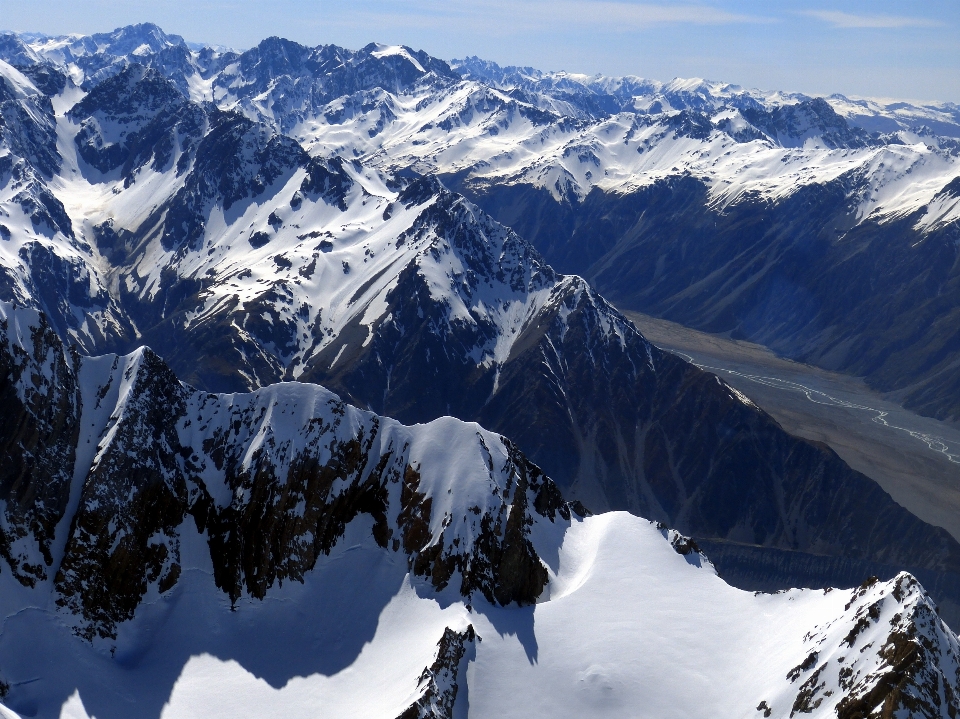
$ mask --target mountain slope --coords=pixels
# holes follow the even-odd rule
[[[763,343],[785,356],[862,376],[878,389],[897,393],[907,406],[940,419],[956,419],[957,347],[952,318],[957,299],[957,203],[950,183],[938,191],[927,205],[894,218],[857,221],[859,211],[852,196],[855,173],[831,181],[807,187],[778,202],[751,199],[721,208],[710,197],[709,187],[699,179],[678,175],[626,194],[608,194],[595,190],[580,203],[560,209],[546,192],[523,187],[485,189],[466,193],[495,216],[526,233],[546,256],[568,271],[582,272],[619,306],[638,309],[703,329]],[[551,218],[540,226],[534,218]]]
[[[106,278],[90,255],[91,247],[75,225],[57,191],[58,177],[63,171],[62,145],[59,141],[57,113],[51,98],[40,92],[29,78],[0,61],[0,92],[3,96],[0,135],[0,203],[0,254],[3,258],[0,273],[0,299],[35,306],[43,310],[64,338],[68,336],[89,351],[109,343],[130,332],[122,312],[108,290]],[[71,92],[64,86],[57,94],[58,104],[71,101]]]
[[[4,484],[6,507],[2,544],[7,564],[24,587],[52,586],[57,605],[79,617],[75,632],[84,637],[115,638],[117,624],[130,619],[148,592],[170,590],[180,577],[180,534],[188,523],[207,536],[215,583],[234,601],[245,595],[261,598],[277,582],[300,579],[342,536],[345,525],[360,513],[372,516],[377,545],[408,554],[411,568],[441,589],[458,573],[463,595],[478,591],[496,602],[533,602],[546,582],[526,536],[533,521],[527,508],[550,521],[570,513],[555,487],[506,440],[447,417],[413,430],[347,406],[330,392],[314,385],[282,384],[248,395],[209,395],[181,384],[155,353],[145,348],[130,355],[84,358],[66,352],[48,324],[34,312],[3,307],[4,386],[15,418],[5,442],[14,473]],[[454,505],[444,493],[451,475],[480,472],[487,478],[460,489]],[[450,440],[458,446],[458,460],[444,459],[433,473],[420,472]],[[470,443],[477,449],[473,457],[463,454]]]

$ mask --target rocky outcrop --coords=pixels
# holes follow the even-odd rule
[[[456,702],[461,687],[466,685],[465,664],[473,658],[476,643],[483,640],[475,632],[473,625],[468,625],[466,629],[460,632],[446,628],[438,644],[437,657],[433,664],[425,668],[419,679],[418,690],[421,696],[399,715],[398,719],[453,719]]]

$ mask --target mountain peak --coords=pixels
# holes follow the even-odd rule
[[[100,51],[104,51],[114,55],[121,55],[130,54],[139,55],[158,52],[169,47],[180,46],[186,46],[184,39],[178,35],[167,34],[156,24],[147,22],[115,28],[112,32],[95,34],[91,36]]]

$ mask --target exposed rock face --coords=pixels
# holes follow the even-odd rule
[[[32,65],[42,62],[41,57],[31,48],[15,33],[5,33],[0,36],[0,51],[4,60],[12,65]]]
[[[237,202],[260,195],[269,186],[282,177],[287,177],[298,167],[308,162],[306,155],[295,141],[272,133],[237,114],[216,112],[209,131],[197,151],[196,161],[183,186],[170,201],[172,216],[165,222],[162,243],[165,250],[177,249],[183,252],[200,249],[204,235],[204,227],[215,202],[226,212]]]
[[[189,516],[209,538],[217,584],[234,599],[246,593],[261,598],[276,581],[302,578],[321,553],[329,552],[350,521],[362,513],[374,518],[374,535],[382,546],[408,554],[413,571],[442,589],[458,574],[464,595],[477,591],[498,604],[535,601],[547,578],[527,535],[534,517],[569,519],[569,510],[554,485],[509,442],[498,437],[501,459],[495,505],[478,504],[459,515],[439,511],[414,458],[373,415],[352,430],[343,424],[347,407],[318,387],[292,385],[263,390],[244,400],[199,393],[184,387],[156,355],[144,349],[126,358],[88,360],[83,404],[101,424],[90,436],[97,442],[57,576],[59,603],[88,619],[85,631],[111,632],[113,625],[130,617],[150,586],[168,590],[179,574],[178,528]],[[877,485],[845,467],[833,453],[793,438],[710,375],[664,355],[648,373],[653,402],[638,394],[627,400],[643,440],[635,467],[643,479],[630,486],[638,509],[695,536],[922,569],[942,577],[956,575],[959,551],[947,533],[924,524],[891,501]],[[275,402],[290,412],[307,397],[318,415],[301,415],[303,426],[275,429]],[[471,552],[461,552],[437,523],[470,526]],[[777,465],[758,460],[756,442],[776,448]],[[63,470],[58,508],[48,525],[60,519],[70,476]],[[77,402],[61,410],[57,421],[77,423]],[[509,418],[537,426],[535,417],[516,407]],[[66,387],[78,387],[73,368],[62,359]],[[662,384],[666,383],[672,400],[656,401]],[[676,445],[701,447],[702,453],[679,453]],[[48,350],[53,358],[63,356],[62,344]],[[478,437],[481,452],[494,441]],[[623,394],[628,378],[616,385]]]
[[[239,115],[193,105],[155,71],[133,65],[93,90],[73,111],[77,118],[115,122],[128,133],[111,144],[136,158],[121,191],[134,191],[170,139],[176,148],[163,165],[177,182],[140,227],[107,221],[96,226],[97,247],[118,262],[120,303],[141,336],[165,356],[176,373],[203,388],[221,391],[249,390],[283,379],[307,380],[328,386],[352,403],[412,424],[450,415],[489,426],[509,437],[571,495],[595,510],[627,509],[668,523],[696,537],[855,559],[913,571],[955,572],[958,550],[938,531],[916,522],[867,479],[852,472],[832,453],[788,436],[768,417],[711,376],[658,351],[579,277],[558,275],[527,242],[430,177],[388,180],[352,161],[310,159],[297,143]],[[232,569],[219,580],[235,594],[247,580]],[[192,112],[203,115],[193,126],[156,124],[159,117],[181,120]],[[156,572],[174,571],[174,544],[159,563]],[[897,530],[893,540],[872,521],[878,515]]]
[[[16,85],[5,75],[15,70],[4,64],[9,70],[5,73],[0,71],[0,144],[7,146],[13,155],[29,159],[31,165],[48,179],[60,169],[62,159],[57,149],[54,113],[51,99],[31,88]]]
[[[783,105],[772,109],[744,108],[740,111],[744,118],[756,129],[779,145],[787,147],[801,147],[808,138],[816,138],[830,148],[856,148],[880,144],[876,138],[860,128],[852,128],[845,119],[838,115],[824,98],[815,98],[794,104]]]
[[[180,573],[177,529],[184,520],[189,488],[178,462],[180,446],[175,424],[186,410],[187,391],[156,355],[146,348],[116,367],[106,384],[96,388],[95,397],[106,400],[114,383],[119,383],[118,404],[113,409],[81,489],[79,505],[72,519],[64,556],[56,576],[57,604],[87,620],[80,632],[88,638],[113,635],[115,624],[131,618],[151,584],[161,593],[172,587]],[[85,388],[87,401],[91,400],[90,388]]]
[[[2,484],[8,498],[2,555],[24,585],[44,577],[44,566],[26,562],[11,549],[15,541],[38,543],[47,566],[51,564],[49,545],[69,497],[72,459],[77,456],[78,496],[55,581],[56,604],[77,619],[76,632],[86,638],[115,636],[117,625],[131,618],[148,592],[167,593],[180,577],[180,539],[186,521],[207,536],[216,584],[234,600],[244,595],[262,599],[276,582],[304,579],[320,555],[329,553],[352,520],[364,514],[372,517],[374,540],[386,550],[406,554],[412,572],[440,591],[451,583],[463,597],[478,593],[496,604],[533,603],[546,585],[547,573],[530,538],[535,523],[569,522],[572,511],[553,484],[506,439],[449,418],[414,429],[349,406],[321,387],[291,383],[244,395],[210,395],[185,387],[149,348],[125,357],[65,358],[63,345],[35,313],[1,305],[6,323],[17,328],[2,347],[7,373],[1,390],[14,399],[25,396],[2,441],[12,449],[31,452]],[[78,453],[78,425],[94,445]],[[457,482],[458,493],[443,492]]]
[[[768,584],[797,585],[803,564],[823,584],[829,562],[841,563],[845,577],[913,568],[948,607],[960,606],[960,547],[945,533],[919,522],[826,449],[789,437],[768,417],[716,378],[658,351],[582,279],[556,273],[528,242],[429,175],[437,172],[522,232],[559,268],[582,272],[621,302],[767,342],[802,357],[891,381],[921,377],[910,401],[938,412],[956,379],[951,315],[958,181],[947,182],[926,207],[888,222],[859,221],[877,175],[861,168],[772,201],[751,193],[718,205],[705,179],[685,173],[616,195],[596,189],[601,176],[663,171],[649,158],[674,142],[706,157],[758,147],[802,158],[807,143],[851,153],[903,143],[852,127],[824,99],[774,105],[744,91],[662,87],[634,79],[584,81],[467,62],[460,71],[411,48],[371,45],[357,52],[269,39],[247,52],[190,51],[182,39],[146,25],[58,43],[56,68],[13,35],[0,37],[0,52],[21,70],[0,63],[0,298],[45,312],[0,307],[0,487],[0,558],[19,584],[44,596],[79,636],[102,648],[145,606],[183,586],[187,542],[205,542],[214,583],[234,605],[269,597],[284,582],[303,582],[353,527],[369,528],[377,547],[409,568],[416,588],[508,605],[534,603],[551,575],[540,544],[546,532],[582,513],[540,469],[595,509],[627,508],[680,528],[661,533],[691,565],[708,563],[698,547],[718,547],[722,575],[738,551],[754,569],[790,556]],[[760,713],[954,716],[957,708],[957,643],[911,578],[900,574],[892,585],[866,585],[837,620],[812,630],[781,695],[762,698]],[[472,628],[446,631],[404,717],[451,717],[477,637]],[[266,386],[281,379],[324,382],[356,405],[426,426],[408,427],[357,408],[315,385]],[[153,344],[171,365],[149,350],[83,359],[60,340],[100,352]],[[912,153],[952,161],[958,146],[932,137]],[[53,111],[76,86],[88,93],[63,117]],[[881,309],[866,278],[896,299]],[[247,394],[211,394],[180,383],[178,375],[206,390],[254,390]],[[481,422],[515,439],[506,439],[445,415]],[[73,181],[85,189],[72,198],[57,195]]]
[[[178,161],[177,169],[182,172],[194,146],[205,129],[206,116],[199,107],[187,102],[172,82],[155,70],[132,64],[116,75],[98,85],[68,112],[68,116],[81,127],[73,141],[81,158],[102,173],[108,173],[118,168],[127,185],[134,183],[136,171],[149,165],[156,172],[171,170],[174,159]]]
[[[482,641],[471,624],[463,632],[457,632],[447,627],[438,644],[437,658],[432,665],[425,668],[420,678],[418,689],[421,693],[421,697],[402,713],[397,719],[453,719],[456,700],[461,686],[465,686],[466,680],[465,664],[475,653],[475,643]]]
[[[64,91],[70,82],[66,74],[58,68],[47,63],[33,64],[26,63],[13,66],[25,75],[41,93],[49,97],[55,97]]]
[[[79,430],[81,395],[75,373],[79,356],[65,353],[61,341],[41,314],[27,312],[13,315],[5,313],[0,322],[0,417],[0,498],[3,508],[0,518],[0,555],[21,583],[30,587],[47,578],[54,561],[53,546],[57,525],[64,516],[69,497]]]

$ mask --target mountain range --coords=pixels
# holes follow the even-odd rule
[[[0,423],[0,554],[6,563],[0,673],[8,705],[22,715],[132,716],[128,696],[146,696],[137,716],[185,716],[218,702],[204,682],[236,682],[255,694],[245,671],[289,692],[293,677],[322,676],[322,700],[377,716],[453,716],[469,703],[470,711],[530,716],[531,707],[506,688],[526,676],[567,710],[610,712],[644,695],[654,715],[690,716],[676,702],[681,680],[635,695],[650,667],[627,658],[581,668],[579,701],[560,699],[571,665],[545,659],[586,608],[611,628],[634,607],[663,607],[662,652],[716,651],[744,631],[701,612],[714,601],[783,649],[750,686],[729,682],[711,703],[766,716],[812,711],[850,717],[901,710],[939,716],[957,707],[956,637],[937,615],[960,620],[960,546],[952,535],[917,519],[828,448],[791,436],[748,398],[709,373],[654,347],[611,303],[765,343],[786,355],[855,373],[924,412],[955,419],[960,363],[955,325],[960,113],[957,106],[894,104],[760,92],[703,81],[660,83],[504,68],[474,58],[448,63],[406,47],[312,48],[274,37],[243,53],[190,45],[150,24],[92,36],[0,36],[0,359],[7,413]],[[391,665],[398,681],[379,704],[342,672],[380,661],[414,633],[417,650]],[[748,589],[864,584],[857,590],[756,596],[728,584]],[[682,625],[714,621],[710,646],[683,644]],[[596,651],[625,658],[625,638],[598,626]],[[331,608],[308,637],[290,635],[310,606]],[[73,657],[61,679],[42,667],[53,651]],[[840,661],[865,631],[870,637],[853,662]],[[632,599],[617,609],[601,599],[622,590]],[[669,597],[700,597],[672,615]],[[683,677],[689,656],[660,668]],[[285,641],[302,648],[299,659],[281,658]],[[533,630],[545,611],[557,630]],[[31,632],[44,640],[18,659]]]

